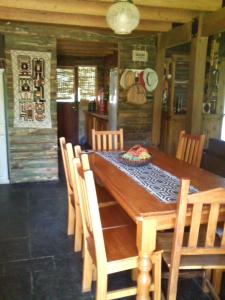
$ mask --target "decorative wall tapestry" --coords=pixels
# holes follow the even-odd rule
[[[51,128],[50,98],[50,71],[51,53],[45,52],[23,51],[11,50],[12,63],[14,98],[14,127],[33,128]]]

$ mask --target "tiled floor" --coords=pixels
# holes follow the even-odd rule
[[[91,293],[81,294],[81,284],[82,264],[81,253],[73,253],[73,238],[66,235],[66,217],[67,213],[66,202],[66,192],[64,182],[26,184],[6,185],[0,185],[0,300],[87,300],[94,299],[94,287]],[[197,281],[182,280],[179,287],[178,299],[187,300],[194,300],[209,299],[209,297],[201,293]],[[126,272],[121,274],[112,276],[109,284],[112,289],[121,285],[131,283],[129,273]],[[223,299],[225,299],[225,290],[223,294]],[[134,297],[126,298],[127,299],[134,299]]]

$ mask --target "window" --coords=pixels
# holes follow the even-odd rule
[[[57,102],[74,102],[75,100],[75,75],[74,68],[57,68],[57,76],[56,74],[57,80]]]
[[[78,76],[78,85],[77,94],[78,96],[77,101],[79,102],[82,100],[91,101],[96,98],[97,72],[97,67],[93,66],[80,66],[73,68],[74,67],[68,68],[57,68],[57,102],[75,102],[75,95],[76,91],[75,84],[75,76]]]
[[[97,83],[96,76],[96,67],[86,66],[78,66],[78,101],[84,100],[91,101],[95,99],[96,97],[96,81]]]

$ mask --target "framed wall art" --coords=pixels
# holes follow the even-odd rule
[[[51,128],[50,95],[50,75],[51,57],[51,53],[46,52],[26,51],[11,50],[12,64],[13,80],[14,102],[14,127],[31,128]]]

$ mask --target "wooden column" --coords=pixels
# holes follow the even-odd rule
[[[165,48],[159,48],[159,42],[158,40],[158,45],[156,59],[156,71],[158,75],[159,80],[158,85],[155,91],[154,96],[153,112],[152,131],[152,139],[151,144],[154,146],[158,147],[160,143],[160,136],[161,124],[162,104],[163,83],[164,64],[165,56]]]
[[[189,79],[190,77],[189,83],[188,102],[187,111],[186,128],[187,132],[194,134],[200,134],[202,130],[202,106],[204,93],[205,73],[206,61],[207,51],[208,37],[196,37],[192,39],[191,44],[190,70]]]

